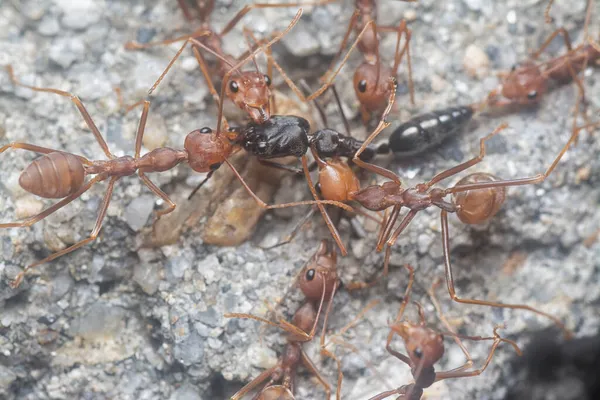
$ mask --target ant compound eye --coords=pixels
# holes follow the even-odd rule
[[[200,130],[200,133],[207,134],[208,134],[212,133],[212,129],[208,127],[205,127]]]
[[[537,91],[532,91],[527,94],[528,99],[535,99],[537,96]]]
[[[235,93],[237,93],[239,90],[239,86],[237,82],[233,80],[229,83],[230,90]]]
[[[314,269],[309,269],[306,273],[306,277],[307,281],[312,281],[314,278],[316,273]]]
[[[268,85],[266,86],[271,86],[271,78],[267,75],[265,73],[264,77],[265,83]]]
[[[362,93],[366,92],[367,88],[367,84],[366,80],[361,80],[358,84],[358,90]]]
[[[423,357],[423,353],[421,349],[420,348],[416,348],[413,353],[414,353],[415,356],[420,359]]]

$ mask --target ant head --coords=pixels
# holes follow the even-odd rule
[[[320,245],[315,254],[308,263],[302,272],[299,283],[300,288],[307,298],[314,301],[319,301],[324,295],[326,298],[330,297],[338,280],[336,267],[337,265],[337,254],[334,246],[327,240],[323,240]]]
[[[493,217],[500,209],[506,197],[506,191],[505,187],[472,190],[453,194],[454,201],[459,207],[457,214],[458,218],[464,223],[471,224],[481,223]],[[498,178],[490,174],[484,173],[475,173],[464,177],[455,186],[498,181]]]
[[[218,169],[225,160],[233,151],[233,146],[227,138],[220,135],[215,131],[209,127],[205,127],[191,132],[185,137],[184,147],[188,154],[188,164],[195,172],[209,172]]]
[[[293,325],[297,327],[306,333],[309,333],[312,329],[315,323],[317,315],[315,308],[312,303],[308,302],[301,307],[297,310],[293,317],[292,321]]]
[[[228,80],[226,88],[226,96],[230,99],[240,108],[248,113],[251,118],[255,123],[262,124],[270,118],[270,107],[269,102],[271,94],[270,88],[271,80],[268,76],[258,72],[244,72]]]
[[[262,391],[257,398],[257,400],[295,400],[294,396],[289,389],[284,386],[280,385],[273,385],[269,386]]]
[[[410,360],[416,365],[422,364],[424,368],[432,367],[436,362],[440,360],[444,353],[443,335],[435,331],[420,324],[416,325],[409,322],[401,322],[394,325],[390,328],[403,338]]]
[[[516,104],[526,105],[531,104],[535,104],[539,102],[547,90],[547,77],[543,75],[542,71],[539,66],[531,62],[526,62],[513,67],[510,73],[506,75],[502,83],[502,95]]]
[[[351,201],[351,194],[360,191],[360,184],[356,176],[348,164],[337,157],[323,164],[319,164],[319,181],[321,188],[321,192],[324,199],[343,202]]]
[[[388,79],[392,73],[388,67],[365,62],[358,67],[354,75],[353,83],[356,94],[359,101],[363,107],[370,111],[375,111],[384,108],[387,104],[390,91],[392,88]]]

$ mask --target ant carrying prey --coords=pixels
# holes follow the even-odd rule
[[[233,142],[237,133],[230,131],[216,130],[206,127],[191,132],[185,137],[184,150],[177,150],[165,147],[155,149],[141,157],[141,147],[150,105],[150,101],[144,101],[135,141],[135,157],[127,156],[117,157],[111,153],[106,142],[80,99],[71,93],[56,89],[25,85],[15,79],[11,66],[7,70],[14,84],[36,91],[56,94],[68,98],[74,103],[105,154],[108,160],[89,160],[84,157],[62,151],[25,143],[16,142],[0,147],[0,154],[10,148],[30,151],[43,154],[41,158],[33,161],[22,173],[19,182],[22,188],[31,193],[48,199],[62,199],[47,209],[23,221],[0,224],[0,228],[25,227],[33,225],[79,197],[97,183],[109,180],[108,186],[99,210],[95,226],[89,237],[28,266],[10,283],[14,287],[19,286],[26,272],[32,268],[71,252],[95,240],[100,232],[111,198],[115,183],[122,177],[137,174],[148,188],[167,203],[168,207],[157,212],[157,218],[175,210],[175,203],[144,174],[152,172],[162,172],[173,168],[183,162],[187,163],[194,171],[208,173],[207,179],[223,163],[227,164],[244,187],[262,208],[268,209],[283,208],[297,205],[328,204],[336,204],[348,209],[346,205],[338,202],[322,201],[305,201],[274,205],[268,205],[256,196],[227,158],[239,149]],[[299,19],[299,12],[289,28]],[[86,182],[87,175],[96,175]],[[308,176],[307,163],[304,159],[305,170]]]

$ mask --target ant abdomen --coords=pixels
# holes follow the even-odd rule
[[[469,224],[475,224],[484,222],[494,216],[500,209],[505,200],[507,190],[503,187],[495,187],[495,188],[472,190],[453,194],[454,202],[460,207],[456,213],[459,219],[463,222]],[[457,183],[455,187],[464,185],[497,181],[499,178],[487,173],[474,173],[463,178]]]
[[[319,182],[321,186],[321,192],[324,199],[344,202],[351,201],[350,194],[360,191],[360,184],[356,176],[351,169],[348,164],[340,160],[332,160],[320,169],[319,174]]]
[[[273,385],[275,386],[270,386],[264,389],[257,398],[257,400],[294,400],[295,398],[289,389],[284,386],[280,385]]]
[[[474,110],[472,106],[457,106],[434,111],[417,116],[404,123],[397,127],[391,135],[389,141],[390,150],[395,154],[400,156],[407,157],[418,155],[438,145],[446,139],[452,136],[464,128],[468,122],[473,118]]]
[[[19,183],[22,188],[28,192],[41,197],[54,199],[59,198],[63,198],[76,192],[83,185],[86,174],[84,167],[80,159],[74,155],[61,152],[51,152],[33,161],[21,174],[19,179]]]

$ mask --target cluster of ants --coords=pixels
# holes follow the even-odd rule
[[[447,288],[452,300],[461,303],[527,310],[549,318],[569,336],[570,332],[558,318],[528,306],[457,297],[455,289],[449,248],[448,213],[455,213],[464,224],[479,224],[490,220],[500,209],[505,201],[507,187],[541,183],[549,176],[582,130],[593,130],[600,122],[589,122],[581,109],[586,94],[579,73],[600,60],[600,45],[586,34],[593,2],[588,2],[585,43],[573,47],[566,29],[557,29],[533,56],[502,76],[500,85],[478,103],[433,111],[415,117],[396,128],[385,142],[373,144],[379,134],[390,125],[388,118],[395,100],[397,85],[396,76],[402,63],[406,63],[411,101],[414,97],[410,49],[411,31],[404,19],[396,27],[377,24],[376,1],[358,0],[339,51],[322,79],[322,86],[308,96],[291,80],[272,55],[271,47],[289,32],[302,16],[301,7],[286,29],[268,40],[258,39],[248,30],[243,30],[251,50],[238,59],[227,54],[222,47],[223,38],[253,9],[323,5],[337,0],[327,0],[290,4],[255,4],[243,7],[220,32],[214,30],[209,20],[215,1],[195,1],[196,11],[184,0],[177,0],[187,20],[198,17],[201,25],[191,34],[163,41],[146,43],[128,42],[125,47],[132,50],[183,42],[181,47],[147,94],[151,95],[186,48],[191,47],[218,109],[216,129],[205,127],[189,132],[181,150],[161,146],[141,156],[142,143],[151,101],[146,99],[131,107],[142,106],[133,156],[115,157],[79,97],[63,90],[25,85],[17,80],[10,65],[6,68],[13,84],[69,98],[76,106],[108,160],[93,160],[63,151],[20,142],[4,145],[0,150],[20,149],[43,154],[22,171],[19,183],[24,190],[45,199],[61,199],[38,214],[21,221],[0,224],[0,228],[28,227],[45,218],[79,197],[97,183],[108,180],[108,186],[94,227],[89,237],[25,267],[10,284],[18,288],[29,270],[73,251],[95,240],[101,230],[116,182],[123,177],[137,174],[145,185],[166,203],[167,207],[157,212],[157,218],[174,211],[176,204],[145,174],[166,171],[186,162],[195,172],[207,174],[194,193],[225,163],[248,192],[264,210],[309,204],[320,211],[341,254],[346,256],[347,250],[325,206],[335,206],[377,221],[380,226],[376,251],[386,250],[382,277],[387,275],[392,247],[418,213],[431,207],[440,208],[442,243]],[[481,139],[478,155],[412,187],[406,187],[394,172],[373,163],[377,156],[390,153],[409,156],[426,152],[465,127],[476,115],[486,110],[539,104],[553,84],[563,84],[574,80],[579,90],[571,136],[545,172],[534,176],[507,180],[482,172],[470,173],[451,187],[439,188],[437,184],[478,164],[486,156],[486,142],[508,126],[503,124]],[[304,351],[303,344],[314,339],[323,312],[320,342],[322,354],[335,359],[338,366],[337,399],[341,396],[342,373],[340,361],[327,347],[327,323],[335,294],[341,284],[336,271],[337,251],[328,240],[324,240],[300,274],[299,285],[307,301],[297,310],[290,323],[282,319],[275,322],[248,314],[226,314],[227,318],[250,318],[278,327],[289,333],[288,343],[278,363],[265,371],[231,397],[237,400],[255,391],[254,399],[294,399],[297,369],[301,364],[314,374],[330,399],[331,388]],[[396,395],[398,399],[420,399],[425,388],[440,380],[479,375],[488,365],[501,342],[509,343],[520,353],[514,342],[500,336],[496,326],[491,337],[458,335],[440,314],[448,332],[438,332],[426,326],[423,308],[415,301],[421,321],[415,323],[403,320],[414,280],[413,267],[405,265],[410,277],[399,311],[391,325],[386,347],[388,352],[410,367],[415,382],[376,395],[370,400],[379,400]],[[365,141],[354,138],[340,106],[346,133],[329,128],[313,131],[307,119],[292,115],[275,115],[277,104],[271,85],[271,73],[275,67],[295,94],[304,102],[311,102],[330,89],[339,103],[334,80],[355,48],[365,59],[355,70],[353,82],[363,121],[367,124],[375,115],[379,123]],[[314,199],[283,204],[267,204],[256,195],[228,158],[242,149],[266,166],[304,175]],[[454,337],[468,359],[464,366],[445,372],[436,372],[434,366],[444,354],[443,335]],[[492,341],[488,357],[480,369],[472,369],[472,359],[460,339]],[[231,126],[223,114],[224,98],[229,99],[249,116],[251,122],[239,127]],[[393,64],[390,68],[381,60],[379,33],[394,32],[397,38]],[[545,48],[561,34],[568,50],[563,54],[543,62],[537,61]],[[386,179],[384,183],[362,187],[355,172],[356,166]],[[269,61],[268,74],[260,73],[256,57],[262,52]],[[396,334],[402,338],[407,354],[394,350],[391,344]],[[278,162],[282,157],[300,158],[302,169]],[[220,93],[215,87],[210,69],[216,70],[222,83]],[[376,281],[347,284],[349,290],[371,286]],[[345,56],[341,57],[353,33],[355,38]],[[310,172],[317,168],[318,184],[313,182]],[[255,70],[241,70],[251,60]],[[374,216],[360,208],[385,214]],[[585,124],[578,125],[579,116],[586,118]],[[309,165],[308,150],[315,162]],[[314,102],[321,115],[326,113]],[[408,212],[400,218],[403,208]]]

